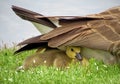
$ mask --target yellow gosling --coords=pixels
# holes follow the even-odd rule
[[[72,47],[70,46],[66,48],[66,53],[65,51],[57,50],[59,49],[54,49],[46,50],[46,48],[41,48],[37,50],[36,54],[32,55],[28,57],[24,60],[23,65],[18,68],[16,69],[18,70],[23,70],[21,69],[26,70],[27,70],[27,69],[35,67],[44,65],[49,66],[54,66],[59,68],[63,68],[68,67],[70,63],[74,63],[79,62],[77,58],[76,60],[76,53],[80,53],[80,47]],[[84,59],[83,57],[83,63],[81,60],[81,62],[84,66],[85,62],[87,63]]]
[[[43,53],[37,53],[28,57],[24,60],[23,65],[18,68],[17,70],[23,70],[21,69],[26,70],[30,68],[39,66],[43,65],[50,66],[54,66],[60,68],[68,66],[69,63],[71,63],[72,59],[67,56],[64,51],[62,51],[55,49],[51,49],[53,50],[48,50]]]

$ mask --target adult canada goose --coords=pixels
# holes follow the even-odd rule
[[[72,57],[68,57],[64,51],[61,51],[57,49],[49,49],[44,52],[43,53],[39,52],[36,53],[32,55],[27,57],[24,61],[22,65],[23,66],[18,67],[17,70],[17,71],[22,70],[27,70],[27,69],[43,65],[48,66],[53,66],[59,68],[65,68],[69,67],[69,64],[73,63],[77,63],[78,61],[79,60],[75,59],[75,55]],[[83,65],[87,65],[88,63],[88,61],[84,58],[82,62],[80,63]],[[71,49],[76,49],[73,47],[71,47]],[[71,51],[68,50],[68,52],[72,53],[71,52]]]
[[[17,7],[15,6],[12,7],[16,14],[23,18],[24,19],[29,20],[30,17],[36,18],[40,20],[42,19],[42,20],[46,19],[50,21],[46,21],[50,23],[52,22],[48,19],[57,19],[59,23],[60,26],[61,24],[61,27],[58,27],[51,31],[41,36],[34,37],[24,41],[19,44],[20,45],[28,44],[18,51],[28,49],[32,48],[31,47],[30,48],[31,44],[33,49],[33,45],[39,45],[46,43],[49,47],[56,48],[64,49],[64,47],[69,46],[80,46],[83,50],[84,51],[84,48],[88,48],[97,50],[99,50],[94,52],[99,52],[97,51],[102,50],[106,52],[105,54],[109,52],[113,54],[110,56],[115,56],[115,58],[120,56],[120,27],[119,29],[120,23],[120,16],[119,18],[120,10],[120,6],[109,9],[101,13],[92,15],[89,15],[85,17],[75,16],[49,16],[33,15],[29,17],[27,17],[26,18],[25,13],[19,11]],[[39,21],[38,23],[42,24],[44,24]],[[101,55],[104,57],[107,55]],[[30,21],[34,21],[32,20],[30,20]],[[36,46],[34,46],[35,49]],[[27,12],[29,15],[28,11]],[[50,27],[53,28],[55,27]],[[48,24],[47,26],[49,26]]]

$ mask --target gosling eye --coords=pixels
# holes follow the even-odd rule
[[[74,51],[74,49],[71,49],[71,51]]]

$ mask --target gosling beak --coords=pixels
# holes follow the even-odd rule
[[[76,58],[80,61],[82,61],[82,55],[81,57],[80,53],[76,53]]]

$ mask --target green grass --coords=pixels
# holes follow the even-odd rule
[[[61,70],[54,67],[49,67],[43,66],[32,69],[33,70],[23,71],[19,72],[15,71],[16,68],[21,65],[26,56],[30,55],[31,54],[35,52],[33,51],[31,51],[22,53],[15,55],[13,55],[13,53],[15,49],[3,49],[1,50],[0,51],[0,84],[120,84],[120,79],[119,81],[120,75],[120,70],[118,66],[117,65],[111,66],[105,65],[101,62],[98,62],[93,59],[90,60],[90,65],[87,67],[82,67],[78,65],[80,64],[72,65],[71,65],[69,69],[67,69]]]

